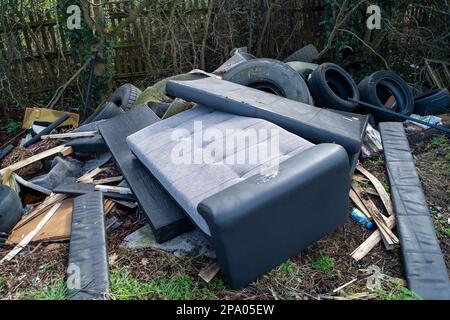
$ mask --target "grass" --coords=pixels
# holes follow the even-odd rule
[[[39,267],[39,271],[42,273],[45,273],[49,271],[58,265],[58,261],[54,260],[52,260]]]
[[[321,253],[317,259],[311,261],[311,264],[312,268],[323,273],[327,275],[332,275],[334,272],[335,266],[334,259],[328,255],[324,255]]]
[[[439,234],[443,237],[450,237],[450,229],[448,226],[448,221],[445,215],[440,214],[432,208],[429,209],[429,210],[434,221],[437,225],[437,230]]]
[[[443,135],[438,135],[432,138],[431,141],[430,146],[436,148],[444,148],[444,149],[448,147],[450,142],[445,134],[441,134]]]
[[[378,156],[377,158],[369,159],[365,159],[364,161],[364,165],[373,166],[384,166],[384,161],[382,156]]]
[[[423,300],[421,297],[407,288],[401,285],[392,283],[388,283],[384,288],[376,292],[378,298],[381,300]]]
[[[156,299],[173,300],[196,299],[218,299],[212,289],[220,290],[226,287],[222,280],[213,280],[209,286],[201,288],[197,286],[189,275],[183,274],[174,275],[170,279],[160,276],[152,277],[148,282],[144,282],[138,279],[126,271],[115,270],[111,274],[111,292],[114,299],[121,300],[139,300]]]
[[[4,287],[6,286],[7,281],[5,277],[1,276],[0,277],[0,292],[2,292]]]
[[[68,292],[65,281],[62,278],[61,280],[55,281],[51,284],[45,287],[41,290],[33,290],[26,292],[22,295],[22,300],[66,300],[68,297]]]

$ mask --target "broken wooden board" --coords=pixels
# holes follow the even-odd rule
[[[381,232],[377,230],[370,235],[363,243],[350,254],[353,259],[357,261],[359,261],[365,257],[382,239]],[[395,226],[395,218],[394,216],[390,216],[387,221],[387,226],[392,230]]]
[[[66,239],[70,237],[70,228],[73,204],[73,199],[67,199],[62,201],[60,206],[54,215],[36,235],[31,241],[45,241]],[[43,214],[38,217],[29,221],[29,222],[18,228],[14,229],[7,239],[7,244],[17,244],[38,225],[44,216]]]
[[[372,219],[372,217],[369,211],[356,193],[353,189],[350,189],[350,193],[349,194],[350,198],[356,206],[368,219]]]
[[[49,195],[44,201],[34,207],[33,208],[30,212],[19,221],[13,229],[14,230],[26,224],[30,221],[41,215],[41,214],[46,212],[49,208],[55,204],[60,202],[66,198],[68,197],[66,195],[54,194]]]
[[[2,176],[4,175],[6,171],[11,171],[13,172],[17,170],[27,166],[33,163],[41,160],[56,154],[61,154],[62,156],[66,156],[72,153],[73,153],[73,149],[64,145],[61,145],[45,151],[18,162],[0,170],[0,175]]]
[[[208,283],[219,273],[220,269],[220,267],[217,262],[214,261],[210,263],[200,271],[198,275],[202,279],[207,283]]]
[[[392,202],[390,196],[386,191],[384,187],[378,179],[372,174],[364,168],[362,166],[358,165],[355,169],[360,172],[365,176],[368,178],[375,188],[383,203],[389,215],[394,215],[394,212]]]
[[[85,132],[72,132],[68,133],[54,134],[44,135],[40,138],[43,140],[54,139],[72,139],[84,137],[91,137],[93,136],[98,132],[94,131],[89,131]]]
[[[383,215],[378,209],[374,203],[369,198],[365,199],[362,195],[363,192],[361,187],[355,182],[352,184],[352,188],[358,196],[359,198],[370,213],[373,219],[380,231],[382,235],[384,240],[391,246],[399,243],[398,239],[389,228],[387,225],[387,220],[388,218]],[[390,249],[390,247],[387,248]]]
[[[51,208],[37,225],[25,236],[23,238],[9,253],[0,260],[0,264],[4,262],[5,261],[9,261],[13,259],[21,250],[27,246],[37,233],[41,232],[40,231],[45,225],[53,216],[59,208],[61,204],[57,203]]]
[[[58,241],[69,240],[71,233],[71,226],[73,206],[73,199],[67,199],[61,202],[61,205],[52,217],[32,239],[33,242]],[[38,225],[45,215],[40,215],[40,216],[30,221],[26,224],[14,230],[9,236],[5,244],[12,245],[17,244]],[[106,216],[114,208],[114,202],[110,200],[104,200],[104,210]]]

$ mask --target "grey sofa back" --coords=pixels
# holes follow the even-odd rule
[[[316,144],[325,143],[336,143],[344,147],[350,160],[355,154],[359,154],[362,145],[360,120],[357,118],[333,112],[329,110],[316,107],[230,82],[214,78],[205,78],[200,80],[186,81],[169,81],[166,88],[167,93],[172,96],[220,110],[244,116],[260,118],[270,121],[275,124]]]

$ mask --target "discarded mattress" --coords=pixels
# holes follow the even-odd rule
[[[394,122],[380,123],[381,134],[387,170],[391,188],[391,192],[396,213],[397,226],[399,233],[406,276],[409,288],[425,299],[438,300],[450,300],[450,282],[445,262],[443,258],[419,179],[402,123]]]
[[[69,298],[72,300],[92,300],[107,299],[109,292],[109,277],[105,227],[104,221],[103,200],[103,196],[101,192],[94,192],[75,198],[73,210],[69,256],[68,277],[67,281],[69,292]]]
[[[210,231],[205,221],[197,212],[197,205],[204,199],[244,180],[259,172],[266,164],[268,169],[271,163],[280,163],[296,154],[314,146],[314,144],[279,127],[265,120],[240,116],[215,110],[207,107],[198,107],[173,116],[165,121],[158,122],[128,137],[127,142],[131,150],[159,181],[185,210],[196,225],[206,234],[210,236]],[[211,159],[205,159],[211,152],[212,143],[196,139],[196,135],[201,134],[202,129],[205,134],[210,130],[215,130],[214,144],[225,147],[213,154]],[[232,139],[228,130],[233,130],[237,134],[247,136],[257,133],[254,139],[249,139],[249,144],[228,143],[227,139]],[[186,147],[184,151],[188,152],[192,150],[192,154],[184,154],[177,160],[173,151]],[[252,154],[259,154],[265,150],[270,153],[257,159],[250,159]],[[184,136],[182,140],[172,139],[177,133]],[[269,150],[275,148],[274,144],[279,142],[279,150]],[[191,141],[191,143],[182,145],[184,141]]]
[[[193,228],[193,226],[182,210],[155,178],[136,158],[131,152],[126,143],[126,137],[150,125],[159,121],[159,118],[145,105],[132,109],[124,114],[117,116],[102,123],[99,128],[100,132],[129,186],[135,195],[140,206],[147,217],[158,242],[162,242],[167,241]],[[146,137],[149,142],[157,143],[157,137]]]

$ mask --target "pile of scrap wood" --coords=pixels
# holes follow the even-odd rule
[[[359,165],[356,168],[359,174],[354,175],[352,185],[350,192],[350,198],[354,204],[367,218],[374,221],[377,228],[368,239],[351,253],[352,258],[358,261],[362,259],[382,240],[387,250],[392,250],[395,245],[399,244],[399,240],[392,230],[395,226],[395,217],[391,199],[381,182],[371,173]],[[375,204],[371,199],[371,196],[379,197],[388,215],[385,215]],[[361,181],[365,183],[370,182],[374,188],[364,188],[360,186]]]

